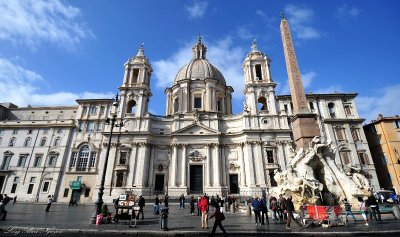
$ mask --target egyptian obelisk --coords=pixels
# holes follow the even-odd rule
[[[282,14],[280,27],[286,64],[290,88],[294,116],[291,120],[292,124],[294,138],[296,146],[296,150],[309,147],[310,141],[316,136],[320,136],[320,130],[317,121],[317,116],[310,111],[308,107],[298,64],[295,53],[293,42],[291,36],[288,22]]]

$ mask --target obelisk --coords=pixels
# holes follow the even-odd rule
[[[320,130],[317,122],[317,118],[316,114],[311,113],[307,106],[307,102],[296,57],[293,42],[291,36],[288,22],[282,14],[280,27],[286,64],[293,106],[293,110],[294,116],[291,120],[296,149],[309,147],[310,141],[316,136],[320,136]]]

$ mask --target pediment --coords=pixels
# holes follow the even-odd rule
[[[203,125],[203,124],[198,123],[194,123],[190,125],[189,125],[174,132],[173,131],[173,135],[218,135],[221,133],[218,131],[213,129]]]

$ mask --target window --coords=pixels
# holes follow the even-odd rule
[[[95,167],[96,161],[97,152],[91,152],[90,165],[90,167]]]
[[[256,76],[256,80],[263,80],[262,73],[261,65],[259,64],[257,65],[255,65]]]
[[[105,108],[106,107],[102,106],[101,105],[99,114],[102,115],[104,114]]]
[[[98,133],[100,131],[102,131],[103,125],[103,123],[99,121],[97,125],[97,129]]]
[[[352,137],[354,141],[358,141],[362,140],[360,138],[360,133],[358,128],[352,128],[351,131]]]
[[[267,161],[268,163],[273,164],[274,162],[274,155],[273,150],[267,150]]]
[[[31,140],[33,140],[29,137],[27,138],[26,138],[24,143],[24,147],[26,147],[30,146]]]
[[[90,193],[90,188],[86,188],[85,191],[84,197],[89,197]]]
[[[352,109],[350,105],[346,105],[344,106],[345,112],[345,114],[348,115],[352,115]]]
[[[89,121],[87,125],[87,132],[93,132],[94,130],[94,122],[93,121]]]
[[[328,109],[330,116],[330,118],[336,118],[335,111],[335,106],[333,102],[329,102],[331,103],[328,103]]]
[[[81,150],[80,150],[78,162],[77,170],[81,170],[81,171],[86,169],[90,152],[90,150],[88,146],[83,146]]]
[[[87,113],[87,106],[84,106],[83,108],[82,115],[86,115]]]
[[[122,187],[123,185],[124,173],[120,172],[118,173],[117,174],[116,187]]]
[[[222,109],[222,98],[218,98],[217,103],[217,111],[220,111],[221,113]]]
[[[370,163],[367,155],[365,152],[358,152],[358,156],[360,161],[362,165],[368,164]]]
[[[314,110],[315,108],[314,107],[314,103],[313,102],[309,102],[310,110]]]
[[[400,128],[400,120],[395,120],[397,121],[394,121],[395,128]]]
[[[139,69],[134,69],[132,70],[131,83],[133,84],[137,83],[139,74]]]
[[[11,155],[4,155],[3,161],[0,168],[2,170],[6,170],[8,169],[11,158]]]
[[[350,152],[348,151],[342,151],[340,152],[344,165],[346,165],[350,164],[351,159],[350,156]]]
[[[337,140],[340,141],[345,141],[346,139],[345,133],[345,129],[341,127],[337,127],[335,128]]]
[[[127,113],[134,114],[135,114],[136,108],[136,101],[134,100],[130,100],[127,104]]]
[[[17,167],[24,167],[26,162],[27,156],[28,155],[20,155],[17,165]]]
[[[78,156],[78,152],[72,152],[71,161],[70,166],[71,168],[76,166],[77,156]]]
[[[58,137],[54,140],[53,145],[54,146],[59,146],[60,144],[61,139],[62,138]]]
[[[96,114],[97,110],[97,107],[96,106],[92,106],[90,109],[90,114]]]
[[[40,146],[42,147],[46,145],[46,139],[47,141],[46,137],[43,137],[40,142]]]
[[[34,185],[35,184],[29,184],[27,194],[32,194],[33,189]]]
[[[288,113],[288,105],[286,104],[284,104],[284,109],[285,113]]]
[[[11,193],[15,193],[16,192],[17,184],[18,183],[14,183],[12,186],[11,191]]]
[[[11,147],[15,146],[16,138],[14,137],[12,137],[9,142],[8,146]]]
[[[31,177],[30,179],[30,183],[35,183],[36,181],[36,177]]]
[[[42,155],[37,155],[35,156],[34,167],[40,167],[42,159]]]
[[[15,135],[13,134],[18,134],[18,130],[13,130],[12,134]]]
[[[67,187],[64,191],[63,197],[68,197],[69,191],[69,190]]]
[[[259,97],[257,103],[258,101],[258,107],[259,111],[267,111],[268,109],[267,102],[265,97]]]
[[[28,135],[29,135],[33,134],[33,130],[28,130]]]
[[[194,108],[196,108],[201,109],[202,107],[202,100],[201,95],[195,95],[194,100]]]
[[[121,165],[125,165],[127,161],[127,152],[120,152],[120,156],[119,163]]]
[[[49,188],[50,182],[46,181],[46,183],[45,181],[42,187],[42,192],[44,192],[44,193],[49,191]]]
[[[52,155],[49,157],[48,166],[51,167],[55,167],[56,165],[57,157],[56,155]]]
[[[18,183],[20,179],[19,176],[15,176],[14,179],[13,183],[14,181],[14,183]]]
[[[77,176],[77,181],[81,181],[80,182],[82,181],[82,176]]]
[[[174,101],[174,113],[178,113],[179,111],[179,98],[175,98]]]

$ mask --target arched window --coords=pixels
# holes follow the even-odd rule
[[[331,103],[328,103],[328,107],[329,113],[331,118],[336,118],[335,113],[335,104],[333,102],[329,102]]]
[[[60,144],[61,139],[62,138],[58,137],[54,140],[53,146],[59,146]]]
[[[30,146],[31,140],[33,140],[29,137],[27,138],[26,138],[24,143],[24,147],[26,147]]]
[[[178,113],[179,111],[179,98],[175,98],[174,101],[174,113]]]
[[[257,103],[258,101],[258,110],[261,111],[268,111],[267,101],[266,101],[265,97],[259,97]]]
[[[136,110],[136,101],[134,100],[130,100],[127,104],[127,110],[126,112],[128,113],[135,114]]]
[[[87,145],[82,147],[79,153],[78,161],[77,170],[85,170],[87,166],[90,152],[89,145],[88,147]]]
[[[123,186],[124,174],[123,172],[120,172],[118,173],[117,174],[116,187],[121,187]]]
[[[202,95],[200,94],[194,94],[193,103],[193,108],[196,109],[201,109],[202,107]]]
[[[46,141],[47,141],[46,137],[43,137],[40,142],[40,146],[42,147],[46,145]]]
[[[12,137],[9,142],[8,146],[12,147],[15,146],[16,138],[14,137]]]

